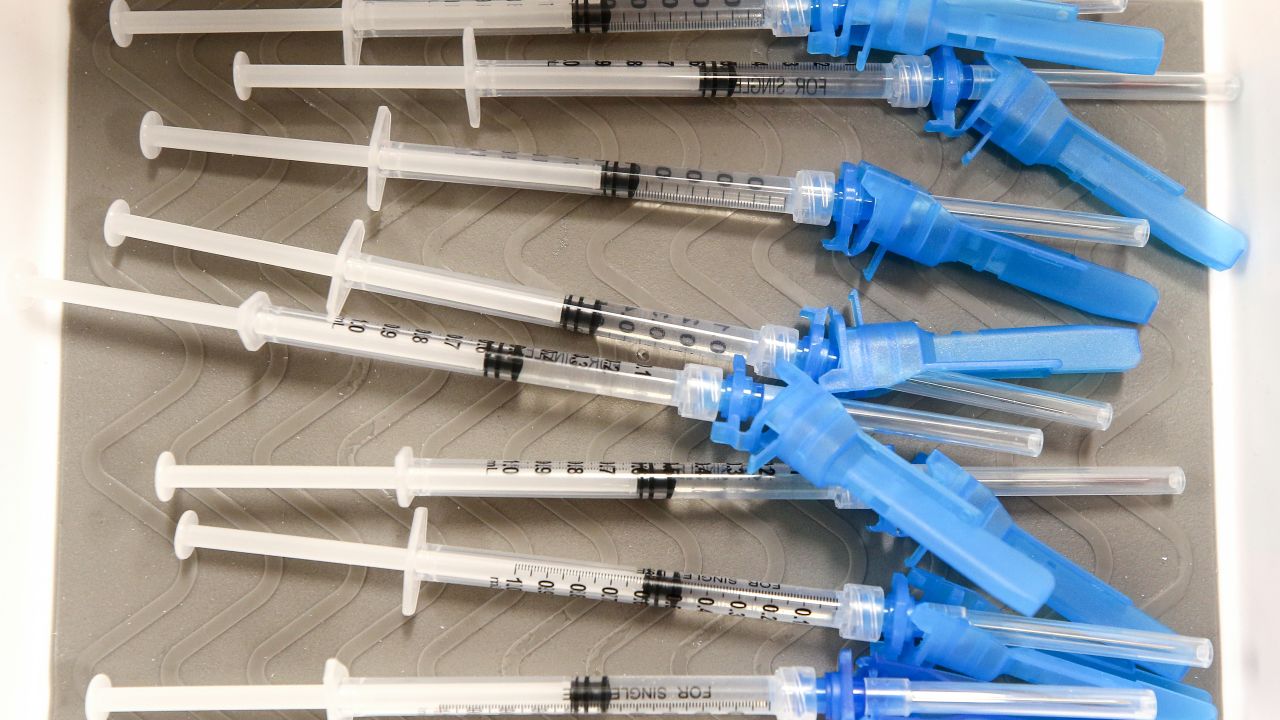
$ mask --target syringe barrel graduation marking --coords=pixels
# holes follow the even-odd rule
[[[665,500],[830,500],[840,509],[866,508],[843,487],[816,487],[786,465],[769,464],[752,473],[740,462],[680,462],[415,458],[411,447],[400,450],[391,466],[179,465],[172,453],[162,453],[155,467],[155,489],[160,500],[170,501],[177,489],[227,489],[379,490],[393,493],[400,505],[407,508],[417,497],[549,498]],[[1000,496],[1133,495],[1180,494],[1185,486],[1185,473],[1178,467],[972,467],[964,469]]]
[[[248,350],[256,350],[269,341],[436,369],[670,405],[691,419],[714,420],[723,390],[723,370],[691,363],[679,371],[573,353],[516,346],[494,341],[471,339],[451,334],[349,318],[328,319],[323,315],[273,306],[264,293],[256,293],[237,308],[47,278],[15,276],[14,283],[30,296],[235,330]],[[877,404],[845,400],[846,411],[867,430],[1033,456],[1040,454],[1044,436],[1039,430],[981,420],[961,418]],[[767,401],[777,387],[763,386],[763,400]]]
[[[794,361],[803,343],[795,329],[769,325],[759,331],[569,295],[558,301],[559,294],[376,257],[360,252],[364,236],[363,224],[355,220],[335,256],[132,215],[124,201],[115,201],[104,222],[104,239],[114,247],[130,236],[333,277],[325,308],[330,318],[337,319],[349,291],[354,288],[540,323],[608,339],[646,344],[721,360],[740,354],[761,374],[772,377],[778,363]],[[884,382],[854,389],[863,391],[890,387],[908,393],[1035,418],[1097,429],[1108,427],[1113,413],[1109,404],[947,371],[936,367],[973,368],[998,376],[989,358],[971,363],[941,361],[939,349],[956,338],[936,339],[908,323],[900,337],[867,340],[863,345],[898,347],[897,357],[860,357],[858,362],[895,367],[876,377]],[[1025,373],[1028,362],[1044,364],[1054,359],[1053,351],[1042,342],[1028,343],[1030,336],[1041,337],[1037,328],[1023,332],[1008,330],[1002,335],[1012,354],[1007,364]],[[851,342],[830,356],[856,351]],[[1049,372],[1069,372],[1073,368],[1065,362]],[[925,367],[926,358],[933,361],[933,367]]]
[[[708,207],[790,214],[797,224],[830,225],[835,207],[835,173],[801,169],[793,178],[753,173],[696,169],[637,163],[405,143],[390,141],[390,110],[383,106],[378,112],[368,146],[167,126],[155,111],[145,114],[138,135],[144,156],[154,158],[165,148],[250,156],[362,168],[369,172],[368,205],[377,211],[381,206],[384,180],[398,178],[522,188],[639,200],[646,199]],[[965,200],[955,202],[965,213],[965,223],[983,229],[988,218],[997,232],[1016,224],[1022,233],[1090,241],[1119,236],[1131,243],[1143,222],[1047,208],[1025,208],[1011,204]],[[938,199],[945,209],[949,199]]]
[[[629,715],[722,715],[773,716],[781,720],[857,720],[851,716],[876,718],[976,712],[999,715],[1037,716],[1052,711],[1053,717],[1112,718],[1119,720],[1153,720],[1157,708],[1150,690],[921,680],[853,675],[851,663],[842,658],[840,669],[821,678],[811,667],[782,667],[769,676],[643,676],[621,675],[546,677],[351,678],[348,669],[336,659],[327,660],[322,685],[114,687],[106,675],[95,676],[87,688],[85,699],[86,720],[106,720],[112,712],[171,712],[308,709],[326,711],[328,720],[351,720],[355,717],[624,714]],[[830,687],[847,688],[850,698],[830,697]],[[850,715],[840,712],[848,701]]]
[[[887,613],[884,591],[876,586],[845,584],[839,591],[793,586],[766,580],[748,580],[676,570],[642,569],[426,543],[427,508],[415,509],[407,549],[326,539],[203,526],[193,510],[185,512],[180,519],[173,539],[176,556],[185,560],[198,548],[203,548],[403,571],[402,613],[414,614],[421,582],[437,582],[648,606],[837,629],[843,638],[871,642],[880,639]],[[972,624],[990,626],[1004,645],[1053,650],[1069,648],[1072,653],[1204,667],[1212,662],[1212,645],[1208,640],[1163,633],[978,612]],[[957,606],[922,604],[919,608],[961,618],[973,613]],[[895,608],[892,612],[911,612],[910,606]]]

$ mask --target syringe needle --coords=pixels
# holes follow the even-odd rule
[[[113,712],[176,712],[256,710],[325,710],[328,720],[351,720],[356,717],[412,716],[611,715],[703,715],[772,716],[780,720],[849,720],[979,712],[986,716],[1034,716],[1052,713],[1053,717],[1128,720],[1153,720],[1158,705],[1152,689],[1069,685],[1027,685],[900,678],[889,670],[854,669],[850,650],[841,652],[837,670],[821,676],[811,667],[782,667],[770,676],[661,676],[487,677],[353,678],[337,659],[327,660],[321,685],[114,687],[106,675],[94,676],[85,694],[86,720],[106,720]],[[826,688],[847,688],[850,697],[841,698]]]
[[[836,591],[692,573],[657,571],[426,543],[427,508],[415,509],[407,549],[351,542],[201,525],[193,510],[180,517],[174,539],[175,554],[184,559],[201,548],[403,571],[402,612],[414,614],[421,582],[439,582],[653,606],[833,628],[844,638],[871,642],[881,639],[887,610],[882,588],[848,583]],[[1206,639],[1156,632],[967,611],[964,607],[927,603],[917,606],[968,619],[975,627],[991,629],[1005,645],[1193,667],[1207,667],[1212,661],[1212,644]]]
[[[1098,315],[1134,322],[1146,322],[1158,301],[1158,291],[1147,282],[1022,238],[987,231],[974,221],[983,202],[964,201],[969,216],[963,221],[951,215],[940,201],[904,179],[868,163],[842,165],[840,174],[804,169],[789,177],[715,171],[391,142],[389,109],[380,107],[368,146],[167,127],[156,112],[146,113],[139,133],[143,154],[153,159],[165,147],[367,168],[369,207],[379,209],[387,177],[543,190],[786,214],[799,223],[832,227],[833,236],[823,242],[825,248],[856,256],[875,243],[879,248],[863,275],[871,276],[885,253],[893,252],[931,266],[953,261],[991,272],[1004,282]],[[1082,240],[1113,232],[1118,224],[1101,224],[1068,211],[1033,208],[1020,216],[1013,205],[994,204],[990,212],[1003,229],[1013,222],[1052,227],[1059,236],[1066,232]]]
[[[168,502],[178,489],[373,490],[393,494],[402,508],[420,497],[544,498],[670,500],[830,500],[840,509],[863,509],[867,506],[842,487],[816,487],[786,465],[770,464],[749,473],[744,463],[538,460],[529,462],[512,460],[417,458],[409,446],[399,450],[392,466],[178,465],[175,456],[165,451],[156,462],[154,484],[158,499]],[[1185,486],[1185,473],[1178,467],[969,467],[963,469],[999,496],[1156,495],[1180,494]]]
[[[687,318],[566,294],[494,282],[483,278],[390,260],[362,252],[363,225],[356,220],[336,255],[131,215],[128,205],[119,199],[109,209],[104,225],[104,239],[115,247],[127,236],[331,277],[326,310],[331,320],[339,315],[348,293],[353,288],[572,330],[601,338],[653,345],[722,361],[740,353],[758,373],[770,378],[779,362],[805,362],[798,356],[817,352],[790,327],[768,326],[757,331],[715,322]],[[981,354],[972,358],[972,368],[988,376],[999,376],[1002,361],[1014,376],[1035,375],[1037,366],[1047,373],[1129,369],[1136,361],[1136,338],[1131,330],[1075,327],[1013,329],[978,336],[959,332],[940,339],[909,324],[860,325],[847,333],[847,347],[828,350],[826,365],[812,372],[823,374],[839,365],[839,358],[846,354],[856,357],[860,373],[880,378],[878,385],[849,389],[867,391],[892,387],[898,391],[1022,416],[1097,429],[1109,427],[1112,411],[1109,404],[952,372],[966,369],[966,359],[952,351],[972,340],[981,345]],[[1058,347],[1085,333],[1090,334],[1090,367],[1063,360]],[[903,351],[886,353],[885,348],[897,344]],[[1001,347],[1008,348],[1009,355],[997,359]],[[928,356],[920,350],[927,344],[933,350]],[[1118,362],[1107,366],[1109,356]]]

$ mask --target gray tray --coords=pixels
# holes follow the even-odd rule
[[[416,618],[399,616],[400,579],[393,574],[209,552],[180,564],[170,549],[175,518],[189,508],[212,524],[402,545],[409,517],[385,497],[351,492],[196,492],[161,505],[152,494],[152,465],[163,449],[197,463],[387,464],[398,447],[446,457],[669,459],[734,457],[708,442],[706,427],[657,408],[274,346],[249,355],[232,333],[72,308],[65,315],[61,493],[54,673],[54,717],[80,718],[84,686],[95,672],[108,672],[117,684],[317,682],[324,659],[337,655],[356,675],[630,673],[760,673],[788,663],[830,668],[842,641],[832,632],[479,589],[427,586]],[[76,2],[71,68],[68,278],[232,305],[262,288],[279,304],[321,308],[324,285],[317,278],[133,242],[114,252],[101,242],[101,219],[110,200],[123,196],[138,213],[332,252],[353,217],[370,222],[369,250],[385,256],[753,326],[792,319],[801,305],[842,304],[851,284],[861,289],[870,320],[915,319],[936,330],[1095,321],[963,269],[926,269],[889,259],[872,285],[860,281],[861,264],[820,251],[821,231],[754,214],[642,206],[602,198],[390,181],[384,211],[372,216],[364,206],[363,172],[172,152],[148,163],[136,148],[137,122],[149,108],[176,124],[364,143],[378,103],[393,107],[395,139],[787,174],[866,158],[947,195],[1102,210],[1053,172],[1024,170],[995,150],[963,169],[958,160],[972,142],[925,135],[915,114],[857,102],[577,99],[486,101],[484,129],[469,130],[459,94],[260,91],[248,105],[236,100],[229,82],[231,57],[240,48],[260,62],[341,62],[337,36],[139,37],[130,49],[115,48],[105,27],[106,1]],[[1189,472],[1188,492],[1180,498],[1010,501],[1017,519],[1183,633],[1216,637],[1206,273],[1155,243],[1147,249],[1068,248],[1158,284],[1163,303],[1142,335],[1145,363],[1123,377],[1053,379],[1045,386],[1113,401],[1119,414],[1107,433],[1048,427],[1043,464],[1177,464]],[[871,517],[817,503],[684,503],[431,500],[433,541],[829,587],[852,581],[883,583],[906,550],[862,529]],[[802,47],[755,33],[655,36],[482,38],[481,57],[787,59]],[[1192,105],[1075,103],[1075,111],[1203,197],[1203,112]],[[560,332],[356,293],[348,307],[365,316],[505,340],[635,357],[632,349],[605,347]],[[1168,35],[1167,69],[1196,70],[1201,54],[1198,4],[1135,4],[1123,20],[1158,26]],[[366,45],[366,62],[460,62],[457,40],[379,40]],[[1014,458],[959,452],[961,462],[1014,464]],[[1214,690],[1214,669],[1193,673],[1192,682]]]

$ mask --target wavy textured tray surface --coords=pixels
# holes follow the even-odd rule
[[[161,505],[151,491],[153,461],[163,449],[196,463],[387,464],[400,446],[447,457],[662,459],[732,457],[709,443],[705,427],[661,409],[278,347],[248,355],[231,333],[71,308],[65,315],[64,395],[54,717],[80,718],[83,687],[94,672],[108,672],[118,684],[316,682],[325,657],[339,656],[357,675],[762,672],[786,663],[830,667],[840,642],[833,632],[476,589],[427,586],[417,618],[401,618],[395,574],[209,552],[179,564],[169,545],[176,517],[192,507],[210,524],[403,544],[409,517],[386,498],[369,493],[196,492]],[[172,152],[148,163],[137,150],[136,131],[142,112],[155,108],[172,124],[364,143],[377,104],[393,107],[395,139],[785,173],[866,158],[948,195],[1100,210],[1052,172],[1024,170],[994,151],[964,169],[957,160],[972,143],[924,135],[914,114],[860,102],[539,99],[486,101],[484,129],[470,131],[457,93],[259,91],[251,104],[238,102],[229,83],[231,57],[243,48],[258,62],[340,62],[337,36],[139,37],[129,50],[111,44],[104,1],[76,2],[71,86],[68,278],[234,305],[261,288],[279,304],[321,308],[324,285],[317,278],[133,242],[113,252],[100,241],[100,224],[109,200],[122,196],[143,214],[332,252],[355,216],[371,223],[371,253],[753,326],[792,319],[800,305],[839,303],[856,283],[872,320],[911,318],[939,330],[1090,320],[962,269],[928,270],[889,259],[872,285],[857,276],[863,261],[834,258],[816,248],[821,232],[762,215],[641,206],[598,198],[391,180],[383,213],[364,208],[363,172]],[[1184,633],[1216,636],[1205,272],[1154,244],[1147,249],[1071,248],[1158,284],[1164,300],[1142,338],[1147,360],[1124,378],[1054,379],[1047,386],[1113,401],[1118,419],[1105,434],[1048,427],[1044,464],[1179,464],[1188,471],[1189,489],[1181,498],[1011,501],[1018,519]],[[883,582],[903,551],[862,530],[869,517],[817,503],[746,504],[441,500],[430,501],[433,541],[832,587],[848,581]],[[655,36],[482,38],[481,57],[788,59],[800,46],[747,32]],[[1078,113],[1203,196],[1203,112],[1194,105],[1076,103]],[[628,355],[560,332],[356,293],[348,307],[370,317],[518,342]],[[1196,70],[1201,54],[1198,4],[1134,5],[1124,21],[1158,26],[1168,34],[1167,69]],[[366,44],[367,62],[460,62],[457,40],[381,40]],[[1216,670],[1195,673],[1195,683],[1215,689]],[[1013,462],[962,451],[964,463]]]

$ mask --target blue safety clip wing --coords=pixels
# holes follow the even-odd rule
[[[931,108],[936,118],[926,123],[925,129],[955,137],[972,129],[982,138],[965,157],[966,164],[989,140],[1026,165],[1045,165],[1057,168],[1121,214],[1150,220],[1153,235],[1180,253],[1218,271],[1232,267],[1248,245],[1244,234],[1188,199],[1182,186],[1095,130],[1071,113],[1046,82],[1012,57],[991,54],[985,57],[995,75],[984,96],[968,109],[962,122],[956,123],[957,92],[936,93]],[[940,77],[955,77],[963,65],[945,48],[930,55]]]
[[[844,487],[887,521],[988,593],[1023,614],[1034,613],[1054,589],[1050,573],[999,539],[1002,529],[988,527],[976,517],[976,508],[863,432],[838,399],[794,365],[782,362],[777,368],[780,379],[786,383],[772,399],[746,413],[737,406],[743,396],[728,379],[729,391],[723,393],[719,419],[713,424],[712,439],[750,453],[749,466],[752,472],[775,458],[789,465],[818,487]],[[739,355],[734,360],[734,377],[745,377],[745,364]]]
[[[991,635],[941,608],[924,606],[914,607],[909,600],[902,602],[901,586],[895,577],[890,618],[900,614],[909,616],[903,623],[886,623],[883,641],[872,646],[872,658],[929,668],[936,666],[980,680],[989,681],[1001,676],[1008,676],[1030,683],[1040,684],[1149,689],[1155,694],[1161,720],[1215,720],[1218,712],[1212,701],[1196,688],[1138,671],[1114,673],[1085,656],[1066,655],[1005,646]]]
[[[1007,542],[1022,551],[1052,573],[1055,581],[1053,592],[1045,603],[1048,607],[1070,621],[1129,628],[1145,631],[1171,633],[1170,629],[1137,607],[1128,596],[1115,589],[1018,526],[993,492],[942,453],[934,452],[929,455],[925,463],[926,470],[933,479],[953,493],[966,499],[977,512],[973,515]],[[1186,668],[1152,663],[1148,668],[1155,673],[1175,679],[1184,676]],[[906,563],[911,567],[917,565],[927,551],[921,547]]]
[[[798,342],[795,363],[814,379],[842,367],[849,387],[864,390],[887,388],[928,371],[949,371],[994,378],[1027,378],[1061,374],[1120,372],[1135,368],[1142,358],[1138,334],[1133,328],[1082,325],[992,329],[938,335],[922,329],[913,322],[864,323],[857,290],[849,294],[853,325],[849,325],[834,307],[804,308],[800,314],[807,324],[807,332]]]
[[[1076,8],[1066,3],[1037,0],[817,0],[811,13],[808,52],[845,57],[858,45],[857,68],[862,70],[872,49],[919,55],[941,46],[966,48],[1070,65],[1137,74],[1153,74],[1159,66],[1165,40],[1159,31],[1149,28],[1078,20]]]
[[[1100,316],[1139,323],[1148,321],[1159,299],[1159,292],[1150,283],[1021,237],[989,232],[970,225],[950,214],[932,195],[904,178],[865,162],[857,164],[843,163],[835,188],[833,236],[823,242],[826,249],[854,256],[876,243],[878,249],[863,274],[870,280],[886,252],[897,254],[928,266],[954,261],[992,274],[1007,283]]]

